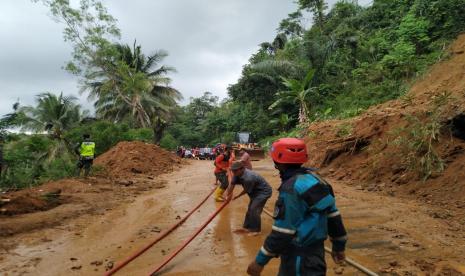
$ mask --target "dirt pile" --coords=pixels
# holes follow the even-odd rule
[[[140,174],[151,176],[156,176],[166,172],[170,172],[177,166],[181,165],[181,159],[174,154],[167,151],[155,145],[137,141],[131,142],[121,142],[105,153],[96,158],[95,164],[103,167],[108,174],[112,177],[119,178],[129,178],[135,175]]]
[[[465,142],[461,136],[465,131],[464,123],[465,105],[465,35],[461,35],[450,47],[448,57],[436,65],[412,86],[408,94],[400,99],[387,102],[371,108],[358,117],[345,120],[335,120],[315,123],[308,128],[307,141],[311,160],[308,165],[324,168],[322,171],[338,179],[350,180],[361,189],[386,192],[391,195],[406,195],[425,202],[447,207],[444,217],[449,216],[448,211],[451,207],[460,213],[465,213],[465,203],[462,198],[465,193]],[[443,126],[439,132],[440,142],[433,144],[433,149],[443,162],[444,171],[440,173],[432,173],[426,181],[416,172],[407,166],[404,153],[400,150],[419,141],[398,138],[407,130],[421,130],[429,131],[425,121],[437,111],[437,121]],[[420,163],[425,161],[420,156],[410,155]],[[461,217],[461,222],[465,225],[465,217]],[[412,135],[419,135],[419,132],[411,132]],[[437,103],[442,99],[441,105]],[[414,129],[416,119],[417,125]]]
[[[50,196],[45,195],[33,194],[28,193],[28,194],[15,195],[14,197],[10,198],[5,198],[0,204],[0,213],[3,215],[14,215],[18,214],[34,212],[39,211],[44,211],[55,207],[60,204],[58,198],[54,198]]]
[[[95,162],[94,176],[86,178],[72,178],[49,182],[33,188],[8,193],[0,195],[0,237],[11,235],[61,224],[65,221],[82,215],[101,214],[124,201],[130,200],[134,196],[152,189],[159,189],[165,187],[166,181],[157,176],[172,171],[180,166],[182,162],[177,156],[154,145],[138,142],[121,142],[107,152],[98,157]],[[98,165],[104,168],[98,170]]]
[[[44,211],[52,209],[62,204],[69,203],[76,201],[82,191],[99,182],[96,178],[89,178],[86,182],[75,179],[65,179],[49,182],[36,187],[8,193],[4,194],[0,199],[0,216],[3,215],[10,216],[22,214],[32,213],[40,211]]]

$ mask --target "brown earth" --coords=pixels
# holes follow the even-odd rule
[[[162,173],[171,172],[174,164],[181,164],[181,159],[175,155],[155,145],[145,143],[138,141],[132,142],[121,142],[111,149],[96,158],[95,165],[104,167],[107,172],[111,177],[118,178],[125,178],[132,177],[136,174],[142,174],[150,176],[156,176]]]
[[[98,214],[149,189],[160,188],[166,184],[158,178],[160,174],[172,171],[180,166],[181,161],[177,156],[154,145],[140,142],[121,142],[107,152],[98,157],[95,161],[96,167],[102,167],[95,175],[86,179],[82,178],[75,178],[49,182],[34,188],[3,194],[0,209],[0,236],[12,235],[41,228],[65,224],[67,220],[85,214]],[[40,212],[49,210],[49,213]],[[0,246],[8,246],[4,244]]]
[[[461,35],[450,47],[448,56],[441,62],[432,67],[430,71],[416,81],[406,96],[371,108],[360,116],[345,120],[334,120],[315,123],[310,126],[307,139],[311,160],[309,165],[324,168],[323,173],[339,179],[344,179],[365,190],[378,191],[393,196],[403,196],[444,208],[441,214],[431,214],[448,220],[452,227],[458,227],[462,229],[465,225],[465,141],[452,135],[453,127],[447,125],[442,128],[439,143],[434,143],[434,149],[445,163],[445,170],[441,173],[434,173],[426,181],[417,173],[409,169],[404,160],[405,155],[400,150],[400,146],[394,143],[401,130],[413,126],[409,119],[414,116],[424,121],[434,108],[438,108],[440,116],[438,121],[445,124],[457,116],[465,113],[465,35]],[[449,94],[449,99],[442,105],[434,104],[435,100]]]
[[[0,274],[8,276],[15,275],[101,275],[107,270],[156,238],[160,233],[181,218],[210,191],[214,180],[211,161],[193,161],[176,172],[160,176],[166,184],[163,188],[149,190],[114,207],[94,214],[84,214],[63,224],[8,237],[0,237],[0,244],[10,244],[9,248],[0,248]],[[331,179],[349,235],[347,255],[351,258],[381,275],[465,275],[465,248],[461,244],[465,238],[465,233],[450,228],[448,221],[430,216],[430,211],[441,212],[441,208],[428,206],[413,200],[393,197],[365,191],[355,187],[348,182]],[[233,230],[241,227],[249,199],[244,196],[226,207],[199,236],[161,271],[161,275],[246,275],[245,270],[248,264],[254,257],[271,228],[272,221],[268,216],[262,215],[263,234],[255,237],[233,234]],[[179,228],[115,275],[146,275],[194,232],[219,205],[211,198]],[[277,193],[279,177],[270,160],[264,160],[253,164],[255,170],[266,178],[272,186],[274,195],[265,208],[272,209]],[[363,275],[350,266],[336,266],[327,255],[328,275]],[[273,259],[265,269],[263,275],[276,275],[279,263],[279,259]],[[29,215],[47,214],[52,216],[55,209]]]

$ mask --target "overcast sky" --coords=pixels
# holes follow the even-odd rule
[[[261,42],[274,40],[279,22],[296,9],[296,4],[290,0],[133,0],[104,0],[103,2],[118,21],[118,26],[122,32],[122,42],[132,44],[135,38],[147,55],[159,49],[167,50],[170,54],[163,63],[175,67],[178,72],[171,75],[173,81],[172,86],[178,89],[184,96],[183,104],[187,103],[190,97],[199,97],[207,90],[222,98],[226,97],[228,85],[236,82],[241,72],[242,67],[256,50]],[[49,16],[48,10],[39,3],[33,3],[29,0],[0,0],[0,115],[10,112],[12,104],[18,99],[22,105],[34,104],[34,95],[47,91],[59,93],[78,95],[78,79],[60,68],[70,59],[71,47],[62,38],[63,25],[53,21]],[[85,107],[90,109],[91,105],[83,94],[79,99]]]

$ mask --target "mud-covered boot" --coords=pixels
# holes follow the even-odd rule
[[[223,189],[219,187],[217,187],[214,193],[214,197],[215,201],[219,202],[223,202],[224,200],[224,198],[222,197],[225,190],[226,189]]]

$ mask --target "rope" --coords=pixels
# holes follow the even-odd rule
[[[155,240],[151,242],[147,245],[136,252],[109,271],[105,273],[105,276],[109,276],[112,275],[124,267],[136,258],[142,254],[154,245],[163,239],[169,234],[183,223],[202,205],[203,205],[215,190],[217,188],[214,188],[202,201],[183,218],[161,234]]]

